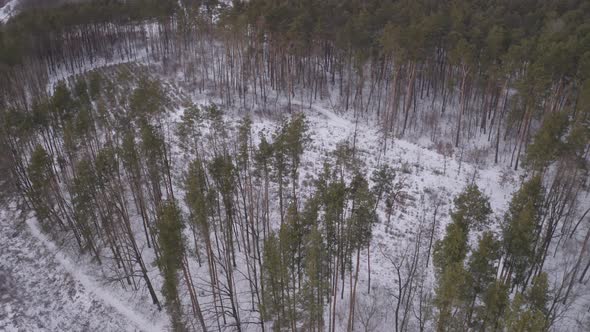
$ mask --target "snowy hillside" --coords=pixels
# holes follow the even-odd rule
[[[452,198],[474,180],[489,198],[494,210],[494,220],[502,217],[511,194],[518,184],[517,174],[504,167],[479,167],[458,159],[446,157],[430,149],[402,140],[392,140],[384,154],[380,153],[383,149],[379,140],[379,129],[372,121],[362,120],[357,123],[352,119],[334,112],[329,105],[315,104],[310,108],[293,101],[293,109],[303,111],[307,116],[312,143],[302,156],[301,188],[321,171],[324,163],[340,143],[356,141],[359,158],[366,166],[366,172],[370,175],[379,165],[386,164],[400,171],[398,181],[403,184],[406,198],[403,204],[396,208],[388,224],[384,210],[380,212],[380,223],[375,226],[370,252],[371,268],[371,295],[366,294],[368,288],[367,255],[362,256],[359,283],[360,301],[367,304],[373,301],[391,301],[391,282],[397,278],[391,259],[400,253],[411,250],[419,233],[424,237],[431,228],[435,204],[438,212],[435,239],[440,237],[449,219],[448,212],[452,205]],[[161,330],[169,321],[163,314],[157,314],[152,307],[141,304],[145,300],[145,289],[139,297],[132,292],[123,290],[102,278],[109,279],[110,271],[99,268],[85,256],[78,256],[68,249],[57,246],[42,233],[37,222],[31,214],[19,215],[12,206],[4,208],[2,213],[3,257],[4,271],[17,266],[16,272],[5,276],[9,285],[20,285],[3,298],[8,314],[0,320],[6,328],[20,329],[36,326],[40,329],[52,330],[56,328],[75,329],[81,328],[115,330]],[[257,132],[273,132],[279,124],[262,116],[255,116],[253,123],[253,136],[258,137]],[[389,304],[379,303],[381,319],[373,319],[374,330],[386,328],[392,322],[384,317],[391,316]],[[175,176],[179,181],[186,167],[182,155],[178,155],[174,164]],[[208,273],[206,269],[193,264],[194,279],[206,281]],[[230,129],[242,119],[236,112],[229,112],[226,119]],[[239,298],[239,306],[246,309],[250,300],[244,288]],[[179,119],[183,111],[180,109],[170,114],[167,122],[171,124]],[[30,290],[33,286],[55,292],[50,295]],[[55,308],[63,308],[64,316],[55,317],[51,315]],[[209,104],[198,95],[194,95],[196,104]],[[344,316],[347,294],[338,311]],[[207,282],[197,282],[197,288],[207,288]],[[432,270],[427,270],[427,276],[431,284]],[[247,287],[239,277],[236,284]],[[18,231],[10,231],[15,224],[19,224]],[[246,330],[257,331],[257,327],[253,325]],[[51,320],[42,319],[43,315],[50,315]],[[338,330],[345,330],[345,325],[339,325]],[[386,297],[370,300],[376,295]],[[278,218],[275,211],[272,218]],[[185,236],[192,237],[189,231]],[[113,317],[107,319],[97,317]]]
[[[197,1],[189,0],[77,1],[0,0],[0,331],[144,331],[291,332],[416,331],[565,332],[590,330],[590,78],[586,70],[590,61],[590,7],[584,2],[508,1],[333,1]]]
[[[322,171],[324,162],[331,159],[332,152],[342,143],[355,144],[358,156],[369,175],[381,165],[386,164],[397,170],[397,182],[403,185],[404,201],[395,206],[393,214],[389,218],[384,210],[379,209],[380,221],[374,228],[369,252],[361,255],[357,302],[363,303],[359,310],[359,320],[365,319],[372,331],[387,329],[391,324],[395,284],[404,255],[411,253],[417,243],[422,250],[426,250],[429,231],[434,230],[434,241],[441,238],[449,217],[452,201],[468,184],[475,182],[490,200],[494,223],[491,229],[497,231],[511,195],[520,183],[519,175],[505,166],[488,166],[474,165],[458,155],[451,157],[442,155],[435,150],[399,139],[390,140],[385,150],[379,137],[379,127],[371,120],[355,120],[346,115],[339,114],[324,103],[315,103],[310,107],[292,99],[292,110],[306,114],[312,140],[310,146],[303,152],[300,184],[304,196],[309,195],[309,181]],[[23,215],[15,211],[15,205],[2,208],[2,269],[7,291],[2,300],[6,314],[0,320],[3,327],[8,330],[35,328],[40,330],[73,329],[133,330],[152,331],[163,330],[169,324],[167,316],[144,304],[147,300],[145,289],[137,293],[122,289],[108,280],[112,277],[108,265],[100,268],[85,255],[77,256],[71,247],[61,247],[45,236],[31,213]],[[252,131],[255,145],[259,142],[258,133],[270,133],[276,130],[280,122],[257,114],[253,119]],[[174,181],[179,184],[187,167],[186,158],[179,147],[172,146]],[[238,275],[236,282],[238,289],[238,307],[245,310],[249,307],[250,299],[246,281]],[[197,289],[207,289],[208,270],[192,261],[191,265]],[[337,303],[337,330],[346,330],[347,290]],[[169,126],[177,126],[185,109],[181,108],[170,113],[163,121]],[[229,111],[225,118],[228,129],[238,125],[242,118],[238,111]],[[433,287],[433,271],[430,263],[428,268],[423,270],[426,285]],[[202,93],[192,96],[194,104],[208,105],[210,101]],[[278,228],[276,196],[272,203],[274,211],[271,216]],[[182,92],[170,90],[173,99],[186,99]],[[201,301],[205,303],[213,300],[200,290]],[[258,326],[245,324],[246,331],[258,331]],[[245,260],[238,264],[238,270],[245,274]],[[209,327],[213,328],[215,319],[207,314]],[[476,246],[477,234],[472,234],[471,246]],[[256,319],[254,315],[241,317],[246,321]],[[158,280],[158,272],[152,269],[151,276]],[[410,330],[416,329],[415,323],[409,323]],[[187,230],[185,236],[190,239],[193,235]],[[65,314],[54,316],[56,309]],[[237,135],[232,128],[229,137]],[[176,190],[183,191],[181,184]],[[139,227],[137,236],[142,237]]]

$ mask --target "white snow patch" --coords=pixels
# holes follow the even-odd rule
[[[10,0],[1,8],[0,9],[0,23],[5,23],[9,19],[16,14],[16,6],[19,0]]]

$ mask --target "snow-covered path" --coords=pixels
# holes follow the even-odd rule
[[[0,209],[0,331],[162,331],[166,329],[161,322],[152,322],[115,297],[97,282],[85,274],[44,235],[35,221],[30,220],[25,223],[8,210]]]

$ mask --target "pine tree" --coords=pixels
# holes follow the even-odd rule
[[[458,262],[462,262],[466,257],[468,250],[467,242],[468,238],[468,234],[465,229],[458,222],[452,222],[447,226],[445,235],[443,239],[436,242],[434,247],[433,256],[433,263],[438,272],[442,274],[446,268],[446,267]]]
[[[445,237],[434,244],[433,259],[437,280],[435,303],[439,310],[437,330],[443,331],[448,327],[455,329],[465,329],[470,323],[477,294],[481,292],[482,286],[488,279],[487,273],[490,268],[490,256],[494,249],[493,239],[490,234],[484,234],[480,243],[482,247],[475,253],[470,265],[471,271],[467,270],[463,264],[468,252],[468,238],[471,228],[482,228],[487,225],[491,211],[488,200],[475,185],[470,185],[454,199],[454,208],[451,214],[452,221],[447,227]],[[472,276],[469,272],[475,273]]]
[[[191,221],[199,231],[201,237],[207,242],[209,238],[210,234],[209,220],[208,220],[211,209],[209,205],[209,194],[205,170],[200,159],[195,159],[189,166],[186,181],[186,193],[185,200],[190,211],[191,215]]]
[[[447,265],[442,273],[437,276],[436,296],[434,300],[434,303],[438,309],[438,313],[436,329],[441,332],[451,330],[466,330],[468,302],[468,295],[467,291],[469,283],[469,274],[465,269],[462,262],[456,262]]]
[[[264,191],[263,192],[263,209],[262,213],[263,225],[263,236],[265,239],[266,234],[270,232],[270,225],[269,221],[270,217],[270,184],[272,161],[272,157],[274,153],[273,149],[273,145],[268,142],[265,136],[261,132],[260,137],[260,142],[254,156],[255,169],[258,176],[263,182]]]
[[[455,198],[454,202],[455,208],[451,216],[454,221],[464,223],[469,230],[474,230],[481,231],[487,228],[490,221],[490,216],[492,212],[489,201],[489,198],[484,195],[475,184],[467,186],[465,190]]]
[[[78,163],[76,176],[73,187],[73,195],[72,199],[74,211],[74,217],[76,224],[80,226],[81,234],[85,241],[85,248],[91,251],[100,265],[101,260],[99,253],[100,249],[95,241],[95,235],[100,229],[95,212],[95,203],[94,199],[96,192],[95,184],[97,180],[91,164],[88,160],[84,159]]]
[[[283,261],[282,251],[279,237],[272,232],[267,238],[264,244],[262,279],[265,286],[263,294],[263,303],[260,309],[263,319],[267,321],[272,319],[274,323],[274,329],[278,331],[288,328],[290,324],[288,320],[287,311],[288,309],[286,297],[289,296],[286,294],[289,284],[289,275],[286,262]]]
[[[280,228],[278,234],[281,256],[281,264],[284,265],[284,272],[287,274],[282,276],[284,289],[283,296],[283,305],[285,308],[285,318],[288,323],[291,330],[296,332],[296,325],[300,316],[299,305],[299,296],[298,292],[300,283],[298,279],[298,265],[300,266],[302,258],[302,251],[300,246],[302,239],[302,230],[301,223],[299,219],[299,214],[296,209],[294,204],[291,204],[287,210],[285,217],[285,222]]]
[[[223,236],[225,249],[222,266],[225,270],[227,279],[227,294],[230,300],[232,314],[235,320],[237,331],[241,330],[240,320],[237,302],[237,294],[234,288],[235,281],[234,278],[234,268],[237,268],[235,247],[239,238],[233,234],[237,234],[236,221],[236,214],[235,203],[233,197],[236,189],[235,174],[235,168],[231,156],[228,155],[220,156],[215,157],[209,164],[209,172],[215,184],[222,201],[225,212],[223,218],[219,210],[219,218],[226,219],[222,226]]]
[[[323,242],[322,234],[315,224],[306,238],[305,253],[304,267],[306,279],[303,289],[302,304],[306,311],[309,324],[310,331],[322,331],[324,324],[324,299],[327,293],[327,266],[325,246]]]
[[[291,183],[291,193],[293,201],[297,203],[297,195],[299,179],[299,169],[303,152],[309,141],[308,126],[304,113],[299,113],[294,115],[289,121],[284,121],[281,127],[275,132],[273,145],[275,178],[279,185],[279,205],[281,216],[281,222],[284,222],[284,195],[285,177],[290,173]]]
[[[147,78],[142,78],[139,82],[138,86],[131,95],[129,101],[130,105],[129,105],[133,115],[142,118],[157,115],[163,112],[168,101],[160,82],[158,81]]]
[[[184,255],[184,247],[182,235],[183,224],[180,211],[174,202],[165,200],[162,204],[158,212],[158,220],[157,224],[158,234],[158,242],[161,249],[161,255],[158,264],[163,274],[163,283],[162,292],[166,300],[166,304],[167,310],[171,318],[173,331],[186,331],[179,294],[179,285],[177,273],[181,268]]]
[[[203,112],[196,105],[191,105],[186,109],[185,109],[181,117],[181,121],[177,130],[177,135],[179,138],[179,144],[185,153],[191,153],[194,155],[198,154],[199,139],[201,136],[201,127],[203,124]]]
[[[147,170],[147,178],[150,182],[153,200],[157,207],[163,199],[162,185],[164,169],[164,143],[163,139],[154,126],[153,126],[146,120],[141,120],[140,123],[141,145],[141,149]]]
[[[235,213],[233,195],[235,188],[235,170],[234,165],[230,156],[217,156],[209,165],[209,169],[211,176],[215,182],[218,191],[221,196],[224,208],[225,208],[225,219],[226,223],[224,227],[227,248],[229,248],[229,256],[234,267],[236,266],[235,260],[234,237],[234,230],[235,224],[234,215]]]
[[[504,315],[510,304],[509,291],[509,287],[500,280],[497,280],[488,285],[482,300],[483,306],[478,308],[479,310],[477,315],[479,323],[481,321],[481,330],[501,331],[504,327]]]
[[[130,130],[124,133],[121,145],[119,149],[119,154],[124,168],[130,183],[130,187],[137,209],[141,216],[146,240],[148,247],[154,246],[154,251],[156,252],[156,256],[158,255],[157,244],[154,238],[153,226],[150,220],[150,214],[148,211],[148,200],[142,184],[144,176],[143,175],[141,165],[141,158],[139,153],[137,150],[137,144],[134,137],[134,132]]]
[[[99,72],[95,70],[89,74],[88,94],[91,99],[91,100],[96,101],[100,95],[102,88],[103,82],[103,78]]]
[[[496,273],[496,269],[495,265],[500,257],[500,243],[496,240],[491,232],[485,232],[480,236],[477,249],[470,256],[467,270],[470,278],[469,289],[471,300],[468,316],[469,326],[473,322],[472,317],[473,313],[477,310],[476,306],[478,298],[485,297],[485,291],[488,290],[495,280]]]
[[[566,113],[552,113],[545,118],[542,126],[537,133],[532,143],[527,148],[527,152],[525,160],[525,165],[530,167],[532,170],[541,171],[545,169],[553,160],[555,160],[564,149],[564,142],[562,141],[568,127],[568,119]]]
[[[503,248],[505,255],[503,277],[508,282],[512,282],[516,285],[524,286],[527,274],[534,263],[535,257],[535,247],[534,242],[540,231],[539,226],[543,201],[543,189],[540,177],[534,177],[526,183],[514,194],[505,217],[505,223],[502,231],[503,235]]]
[[[42,146],[37,145],[31,155],[30,162],[27,170],[31,184],[31,189],[28,195],[37,218],[42,222],[43,222],[49,219],[53,205],[50,191],[51,175],[53,171],[50,157]],[[45,225],[48,229],[52,229],[52,225]],[[61,219],[56,220],[61,224]]]
[[[377,169],[372,173],[371,180],[374,184],[373,187],[373,191],[376,197],[375,202],[375,208],[376,210],[381,200],[385,195],[386,199],[391,195],[394,189],[394,182],[396,175],[394,169],[387,164],[383,164]]]
[[[252,126],[252,122],[251,118],[247,115],[240,123],[238,129],[238,140],[237,163],[241,170],[248,167],[250,156],[250,134]]]
[[[60,81],[57,85],[51,99],[51,106],[55,116],[54,121],[61,125],[73,117],[75,111],[76,105],[70,91],[64,81]]]
[[[532,286],[526,294],[517,293],[505,317],[506,327],[509,331],[527,332],[540,331],[547,331],[548,327],[547,312],[546,307],[548,300],[548,290],[547,275],[542,272],[533,282]]]
[[[373,193],[369,188],[367,180],[360,174],[356,174],[352,180],[350,186],[349,193],[351,197],[352,209],[347,223],[348,249],[347,260],[351,260],[356,251],[356,259],[354,277],[354,284],[353,286],[352,266],[352,262],[350,263],[351,275],[351,295],[349,307],[348,330],[350,331],[354,330],[354,319],[356,303],[356,292],[360,267],[360,253],[363,248],[367,249],[372,237],[372,230],[373,226],[378,220],[374,209],[375,201]]]

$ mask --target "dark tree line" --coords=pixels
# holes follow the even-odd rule
[[[167,68],[182,68],[188,81],[201,91],[210,90],[225,104],[267,110],[280,99],[291,105],[310,103],[336,93],[337,106],[360,116],[377,118],[382,128],[384,149],[392,137],[427,134],[434,143],[449,143],[462,151],[471,140],[485,139],[494,150],[494,162],[506,162],[518,169],[529,144],[543,122],[557,112],[570,124],[587,123],[588,115],[582,102],[588,91],[587,77],[590,47],[588,22],[590,9],[586,1],[393,1],[236,1],[228,7],[216,1],[95,1],[51,9],[25,11],[0,29],[0,58],[3,65],[3,104],[30,107],[38,94],[45,94],[45,79],[65,71],[76,72],[105,60],[132,61],[137,59],[162,61]],[[32,96],[22,92],[21,85],[32,91]]]

